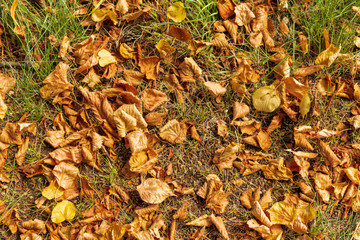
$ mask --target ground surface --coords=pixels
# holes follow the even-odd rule
[[[360,27],[359,3],[355,0],[271,1],[182,1],[182,5],[175,1],[55,1],[1,1],[1,31],[0,92],[3,100],[0,104],[1,129],[0,140],[0,239],[286,239],[359,239],[355,231],[358,223],[359,149],[359,113],[360,89],[358,85],[360,62],[358,54]],[[271,94],[261,94],[260,107],[253,102],[253,92],[265,86],[270,86]]]

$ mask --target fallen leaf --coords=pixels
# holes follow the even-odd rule
[[[180,123],[175,119],[168,121],[168,123],[161,128],[159,130],[159,136],[163,139],[168,141],[172,144],[181,143],[186,139],[187,128],[185,123],[183,122]]]
[[[223,24],[226,29],[229,33],[232,38],[232,39],[235,44],[237,40],[237,36],[238,26],[235,22],[227,20],[223,22]]]
[[[118,0],[118,2],[117,2],[115,7],[116,11],[118,11],[123,14],[127,13],[129,10],[129,5],[127,1],[128,0]]]
[[[309,96],[308,92],[306,92],[303,97],[300,103],[300,113],[303,118],[304,118],[306,114],[310,111],[311,104],[311,100]]]
[[[260,189],[259,187],[257,188],[251,188],[245,191],[243,191],[240,197],[241,204],[246,207],[246,208],[251,209],[256,202],[259,201],[260,197]]]
[[[318,142],[320,150],[322,154],[326,159],[325,163],[326,163],[332,167],[334,167],[338,166],[341,162],[341,161],[331,149],[329,145],[328,144],[324,142],[319,139],[318,138]]]
[[[269,86],[265,86],[258,89],[254,92],[252,97],[253,103],[254,106],[257,111],[272,112],[276,110],[280,105],[281,104],[281,100],[277,93],[275,89]]]
[[[42,98],[47,99],[53,98],[56,97],[68,97],[70,94],[74,86],[70,83],[68,82],[67,77],[67,71],[69,67],[66,63],[60,62],[56,67],[54,71],[48,76],[46,78],[42,83],[47,84],[41,88],[40,89],[40,94]]]
[[[210,91],[211,95],[215,98],[218,103],[221,101],[221,96],[225,94],[226,92],[226,88],[222,86],[222,84],[214,82],[204,82],[205,87]]]
[[[175,195],[170,188],[169,185],[162,181],[158,179],[152,178],[147,178],[141,185],[137,186],[137,190],[139,193],[142,200],[148,203],[153,204],[157,204],[162,202],[167,198],[171,196],[175,196]]]
[[[224,223],[221,217],[215,217],[214,213],[213,215],[212,213],[209,218],[210,218],[211,222],[213,223],[220,233],[224,238],[225,240],[229,240],[230,239]]]
[[[58,203],[53,209],[51,213],[51,221],[55,223],[60,223],[66,220],[69,221],[73,219],[75,217],[76,211],[75,205],[71,202],[66,200],[62,200],[64,201]]]
[[[124,15],[122,18],[124,20],[128,22],[135,20],[141,16],[148,13],[152,8],[152,6],[147,6],[142,9],[139,6],[140,10],[137,11],[129,14]]]
[[[148,125],[153,126],[159,126],[161,125],[163,120],[168,114],[167,112],[162,113],[156,112],[151,112],[145,116],[145,120]]]
[[[170,101],[169,100],[166,95],[166,94],[158,90],[152,89],[147,89],[142,92],[142,94],[141,99],[144,105],[145,109],[149,110],[147,111],[152,111],[158,107],[162,104],[168,101]]]
[[[114,112],[114,120],[117,128],[118,134],[121,137],[125,137],[127,133],[133,130],[138,129],[143,129],[147,127],[147,124],[142,115],[136,107],[135,104],[125,104],[120,107]]]
[[[95,68],[91,68],[87,74],[81,82],[87,83],[89,87],[94,87],[96,84],[101,82],[101,77],[97,75],[94,69]]]
[[[282,21],[279,23],[279,27],[282,33],[282,34],[287,35],[288,35],[290,31],[289,30],[289,29],[284,21]]]
[[[246,3],[239,3],[235,8],[234,12],[236,16],[235,17],[235,23],[239,25],[240,26],[248,25],[255,17],[255,14],[251,11]]]
[[[182,22],[186,17],[186,12],[184,6],[185,5],[181,2],[174,2],[167,10],[167,16],[172,20],[175,22]]]
[[[126,44],[127,43],[122,43],[119,48],[119,51],[122,57],[126,58],[124,59],[129,59],[133,58],[133,55],[134,49]]]
[[[184,203],[177,211],[173,216],[173,219],[180,219],[178,220],[184,221],[186,219],[187,213],[187,209],[190,203],[190,201],[188,201]]]
[[[58,185],[64,189],[71,188],[75,186],[77,186],[77,180],[79,172],[79,169],[73,165],[69,163],[65,162],[60,162],[59,164],[55,166],[52,172]]]
[[[70,39],[66,36],[64,36],[62,40],[60,45],[59,56],[63,59],[64,59],[70,47]]]
[[[187,42],[192,38],[191,34],[188,33],[185,29],[177,27],[173,25],[171,25],[168,30],[167,33],[168,35],[177,39],[183,42]]]
[[[191,54],[193,55],[197,55],[199,53],[207,47],[211,45],[211,43],[203,42],[192,39],[191,38],[189,45],[188,44],[188,49],[191,50]]]
[[[54,181],[50,182],[50,185],[42,190],[42,196],[49,200],[59,198],[64,195],[64,190],[59,187],[56,182],[57,181]]]
[[[185,224],[188,225],[193,226],[206,227],[210,227],[212,224],[212,222],[209,216],[209,215],[204,214],[206,215],[203,215],[199,217],[194,220],[187,223]]]
[[[233,0],[220,0],[218,1],[217,2],[217,7],[220,15],[223,19],[227,19],[233,15],[234,15],[235,3],[234,4]]]
[[[171,47],[171,46],[166,40],[162,39],[155,45],[155,46],[158,51],[159,51],[161,58],[164,58],[170,55],[175,52],[175,48]],[[177,2],[175,3],[179,3],[181,2]]]
[[[193,58],[185,58],[183,62],[179,65],[179,74],[182,82],[190,82],[194,83],[198,77],[199,78],[201,76],[202,72],[201,68],[198,65],[194,60]]]
[[[253,206],[251,211],[255,218],[263,224],[268,227],[271,227],[272,225],[271,221],[269,219],[266,215],[262,208],[261,207],[258,201],[256,201]]]
[[[299,42],[299,44],[302,50],[305,54],[309,51],[309,41],[308,41],[306,36],[301,32],[298,32]]]
[[[239,118],[243,118],[249,114],[250,113],[250,109],[249,106],[244,103],[234,102],[233,105],[233,117],[232,121],[233,121]]]
[[[328,67],[333,63],[338,56],[340,52],[341,48],[341,44],[339,47],[335,47],[333,44],[329,44],[331,45],[324,51],[319,54],[315,61],[315,64],[318,65],[322,65]]]
[[[116,13],[114,11],[110,10],[102,9],[99,8],[92,12],[91,18],[94,22],[98,22],[96,23],[102,22],[108,19],[111,20],[116,26],[118,23],[118,17]]]
[[[149,57],[143,57],[139,58],[139,62],[138,64],[140,68],[140,71],[145,74],[147,79],[152,80],[156,80],[158,76],[159,72],[160,60],[160,58],[156,56],[153,56]]]
[[[268,133],[261,131],[256,135],[256,138],[258,142],[258,143],[262,150],[266,151],[270,149],[271,143],[271,139],[268,134]]]
[[[211,42],[211,46],[212,45],[219,48],[226,48],[233,49],[233,45],[232,47],[228,42],[224,33],[215,33],[212,38]]]
[[[298,81],[295,78],[291,77],[287,77],[289,78],[284,78],[283,80],[285,83],[286,87],[286,91],[296,97],[300,100],[303,99],[304,95],[307,93],[310,88],[311,87],[306,86]]]

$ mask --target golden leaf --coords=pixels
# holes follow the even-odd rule
[[[108,51],[104,49],[103,49],[98,52],[99,60],[99,65],[102,67],[104,67],[108,65],[113,63],[117,63],[117,61],[115,57]]]
[[[172,119],[174,120],[171,120],[165,125],[161,128],[159,130],[159,136],[163,139],[168,141],[172,144],[181,143],[185,140],[186,140],[186,136],[187,128],[185,123],[183,122],[179,123],[176,119]]]
[[[141,99],[144,105],[145,109],[152,111],[158,107],[162,104],[168,101],[170,101],[169,100],[166,95],[166,94],[158,90],[152,89],[147,89],[142,92],[142,94]]]
[[[318,71],[324,67],[320,65],[312,65],[310,66],[309,66],[301,68],[295,70],[294,73],[295,78],[302,78],[312,74]]]
[[[359,18],[360,16],[360,7],[354,6],[352,6],[352,9]]]
[[[281,104],[281,100],[277,93],[275,89],[269,86],[265,86],[258,89],[254,92],[252,97],[253,103],[254,106],[257,111],[272,112],[276,110],[280,105]]]
[[[246,208],[251,209],[255,203],[255,202],[259,201],[260,197],[260,189],[259,187],[257,188],[251,188],[245,191],[243,191],[240,197],[241,204],[246,207]]]
[[[353,182],[353,183],[358,185],[360,183],[360,179],[359,177],[360,173],[359,170],[353,167],[349,167],[344,169],[343,170],[348,178]]]
[[[122,240],[125,234],[130,226],[123,225],[116,222],[113,222],[108,228],[105,233],[103,237],[100,238],[100,240]]]
[[[122,43],[120,46],[119,51],[122,57],[126,58],[127,59],[131,59],[133,56],[134,49],[129,46],[125,43]]]
[[[51,215],[51,221],[55,223],[60,223],[66,220],[70,221],[71,220],[75,217],[76,211],[75,205],[71,202],[66,200],[63,201],[58,203],[53,209]]]
[[[156,80],[158,76],[160,63],[160,58],[156,56],[152,56],[150,57],[144,57],[139,58],[139,62],[138,64],[140,68],[140,71],[145,74],[147,79],[152,80]]]
[[[147,178],[141,185],[137,186],[137,190],[142,200],[148,203],[153,204],[157,204],[162,202],[167,198],[171,196],[176,196],[172,191],[167,183],[164,182],[158,179],[152,178]]]
[[[151,112],[145,116],[145,121],[146,121],[148,125],[153,126],[159,126],[161,125],[163,120],[168,114],[167,112],[161,113],[155,112]]]
[[[184,6],[185,5],[181,2],[174,2],[167,10],[167,16],[172,20],[175,22],[182,22],[186,17],[186,12]]]
[[[322,65],[328,67],[333,63],[338,56],[340,52],[341,48],[341,44],[339,47],[335,47],[333,44],[329,44],[331,45],[324,51],[319,54],[315,61],[315,64],[320,65]]]
[[[295,207],[291,204],[283,201],[282,202],[278,202],[274,204],[271,208],[266,211],[270,213],[270,217],[272,224],[279,224],[286,225],[292,222],[295,215],[296,211]]]
[[[51,181],[49,186],[43,189],[42,192],[42,196],[49,200],[59,198],[64,194],[64,190],[60,188],[62,187],[57,186],[56,181]]]
[[[299,99],[303,99],[304,95],[307,93],[310,88],[309,86],[306,86],[295,79],[296,78],[291,77],[287,77],[289,78],[284,78],[283,80],[285,83],[286,87],[286,91]]]
[[[114,113],[114,121],[115,121],[119,136],[121,137],[125,137],[128,132],[137,129],[143,129],[147,127],[147,124],[142,116],[142,115],[136,107],[135,104],[123,104],[122,106],[117,109]]]
[[[272,165],[262,165],[264,166],[260,169],[262,170],[265,177],[265,178],[269,179],[282,180],[291,180],[293,176],[293,175],[290,169],[284,166],[271,164]]]
[[[91,18],[94,22],[102,22],[108,19],[112,21],[114,24],[114,25],[118,24],[118,19],[117,15],[114,11],[110,10],[102,9],[98,8],[92,13]]]
[[[155,46],[158,51],[159,51],[161,58],[164,58],[170,55],[174,52],[175,52],[175,48],[171,47],[171,46],[166,40],[162,39],[155,45]],[[179,3],[178,1],[177,3]]]
[[[300,103],[300,113],[303,118],[304,118],[306,114],[310,111],[311,104],[311,100],[309,96],[308,92],[306,92],[303,97]]]

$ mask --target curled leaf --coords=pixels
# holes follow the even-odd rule
[[[276,90],[273,88],[269,86],[265,86],[265,87],[260,88],[255,91],[252,98],[253,100],[253,104],[256,110],[261,111],[268,112],[272,112],[276,110],[281,104],[281,100]]]

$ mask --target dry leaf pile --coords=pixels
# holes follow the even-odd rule
[[[360,212],[358,194],[360,145],[356,143],[348,144],[348,138],[352,131],[360,128],[360,110],[356,103],[350,112],[355,116],[337,124],[334,130],[320,128],[320,123],[311,125],[298,125],[303,118],[320,116],[317,98],[328,99],[329,107],[335,96],[356,102],[360,102],[360,87],[348,78],[323,76],[313,85],[310,76],[334,64],[350,64],[354,76],[359,67],[347,54],[341,53],[341,46],[328,45],[327,49],[319,54],[313,64],[296,69],[292,68],[295,60],[281,44],[281,37],[291,32],[284,21],[275,27],[269,19],[269,14],[287,7],[287,1],[279,1],[279,5],[255,4],[248,2],[218,1],[219,20],[212,26],[213,36],[211,42],[201,42],[178,24],[186,19],[186,6],[181,2],[175,2],[164,11],[158,5],[142,4],[142,1],[119,0],[102,2],[85,11],[88,16],[81,25],[94,27],[97,32],[78,44],[68,37],[63,38],[59,47],[60,61],[49,76],[43,80],[40,90],[41,98],[49,100],[61,110],[45,130],[45,141],[51,149],[46,158],[24,165],[29,142],[37,136],[37,123],[28,123],[26,114],[17,122],[8,122],[0,133],[0,181],[5,185],[11,181],[9,174],[3,170],[12,144],[18,147],[15,157],[18,171],[28,178],[44,175],[48,184],[33,203],[45,218],[26,220],[17,205],[10,207],[0,201],[1,222],[14,234],[19,232],[21,239],[42,239],[46,234],[51,239],[176,239],[179,226],[191,229],[192,233],[185,239],[201,239],[206,236],[208,229],[216,230],[221,239],[283,239],[285,228],[300,234],[309,234],[309,224],[315,217],[318,203],[328,204],[332,201],[345,207],[344,218],[352,211]],[[174,102],[185,107],[192,88],[200,85],[217,105],[231,92],[243,100],[232,102],[232,119],[218,119],[216,132],[228,143],[209,150],[213,156],[206,163],[222,171],[202,176],[201,185],[193,186],[190,181],[178,180],[172,164],[164,165],[165,155],[171,160],[177,145],[186,144],[193,138],[200,149],[203,143],[204,129],[187,119],[177,117],[165,107]],[[154,12],[163,12],[158,16],[169,22],[161,40],[149,48],[137,42],[124,42],[122,27],[135,21],[148,21]],[[273,201],[273,188],[251,187],[236,193],[221,179],[222,173],[235,168],[242,177],[258,174],[269,182],[281,181],[297,186],[298,192],[282,194]],[[233,69],[228,81],[216,81],[208,76],[196,55],[207,49],[233,54]],[[249,55],[239,49],[246,39],[254,49],[263,48],[270,54],[274,81],[258,89],[252,89],[253,84],[258,83],[267,70],[256,68]],[[116,177],[128,183],[123,185],[113,183],[104,189],[97,189],[90,181],[89,174],[101,175],[104,158],[120,167]],[[271,153],[275,133],[285,121],[294,123],[289,144],[285,144],[284,157]],[[6,95],[16,84],[16,79],[1,73],[0,118],[4,118],[7,110]],[[238,208],[245,208],[251,211],[252,219],[244,219],[228,206],[234,199],[232,195],[238,195]],[[303,32],[298,32],[299,49],[306,55],[309,51],[309,42]],[[191,54],[176,60],[176,44],[185,44]],[[92,206],[81,212],[75,207],[79,198],[94,201]],[[188,217],[189,208],[196,202],[203,210],[201,215]],[[186,195],[191,197],[177,209],[170,204]],[[231,226],[234,219],[225,219],[227,211],[234,211],[237,226]],[[240,178],[230,181],[235,187],[244,186],[245,181]],[[242,135],[238,138],[230,138],[229,134],[233,129]],[[164,219],[163,211],[173,211],[172,219]],[[118,151],[121,144],[125,146],[127,155]],[[337,144],[329,144],[334,137],[338,138]],[[244,96],[252,100],[247,105],[244,101]],[[261,116],[269,118],[269,122],[262,121]],[[126,220],[120,219],[120,215],[128,216]],[[162,84],[169,90],[165,92]]]

